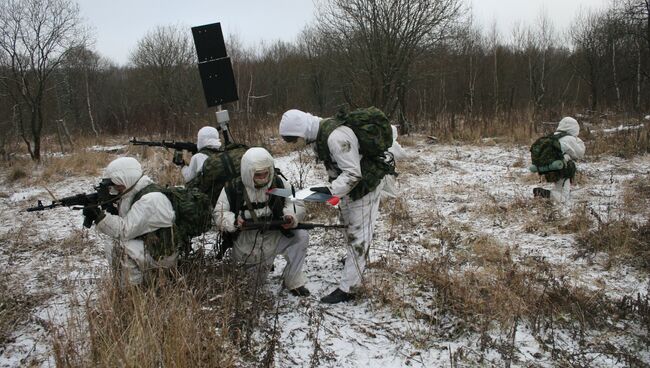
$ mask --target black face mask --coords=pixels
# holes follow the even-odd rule
[[[102,178],[99,185],[103,187],[108,187],[113,186],[115,185],[110,178]]]
[[[290,143],[294,143],[298,141],[299,137],[295,136],[282,136],[282,138],[285,142]]]

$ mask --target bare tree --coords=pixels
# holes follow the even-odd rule
[[[4,55],[0,61],[11,73],[1,81],[18,106],[18,123],[21,135],[33,160],[41,160],[41,135],[46,121],[44,117],[43,104],[53,72],[58,68],[70,50],[86,43],[85,30],[81,28],[78,5],[69,0],[8,0],[0,3],[0,50]]]
[[[144,83],[144,89],[142,93],[149,97],[149,102],[157,111],[162,124],[161,128],[164,133],[168,131],[170,122],[174,123],[173,128],[184,122],[183,119],[188,109],[187,105],[194,95],[194,90],[200,86],[196,70],[194,50],[189,31],[182,29],[178,26],[159,26],[147,34],[138,43],[136,48],[132,54],[130,60],[137,69]]]
[[[642,92],[643,79],[650,79],[650,67],[647,56],[650,55],[650,0],[619,0],[617,3],[617,15],[620,20],[625,23],[629,34],[631,34],[636,52],[636,71],[635,76],[636,84],[635,88],[636,96],[634,106],[637,110],[641,108]]]
[[[575,47],[575,51],[574,55],[577,61],[575,65],[576,70],[589,85],[591,94],[591,109],[594,110],[598,107],[602,79],[604,74],[603,71],[606,67],[608,63],[604,59],[607,48],[607,38],[603,34],[602,28],[603,20],[603,16],[593,13],[588,13],[579,17],[571,31],[571,36]]]
[[[529,71],[529,79],[531,98],[536,110],[541,109],[547,92],[547,80],[550,68],[549,63],[549,53],[555,45],[555,32],[552,24],[546,13],[542,12],[538,17],[535,28],[530,28],[527,33],[527,48]]]
[[[499,66],[498,53],[500,45],[500,36],[499,32],[497,28],[497,23],[495,18],[492,23],[490,28],[488,37],[489,47],[492,51],[493,55],[493,84],[494,106],[494,113],[495,115],[499,113],[499,76],[498,78]]]
[[[332,61],[339,65],[339,70],[345,74],[343,79],[349,82],[342,88],[347,101],[352,105],[375,105],[390,115],[399,107],[402,112],[406,109],[405,93],[411,81],[410,69],[420,52],[440,41],[461,13],[460,0],[327,0],[320,4],[317,28],[321,34],[321,41],[327,44]]]

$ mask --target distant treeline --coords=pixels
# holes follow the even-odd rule
[[[234,121],[255,121],[274,116],[289,108],[299,108],[325,117],[342,107],[377,106],[386,112],[406,130],[417,130],[453,116],[488,121],[524,113],[535,119],[552,119],[581,110],[622,111],[639,114],[650,110],[650,4],[644,0],[618,0],[600,12],[578,14],[566,33],[556,29],[549,18],[542,15],[534,24],[515,26],[507,36],[499,32],[496,24],[486,29],[475,25],[459,0],[328,0],[318,8],[317,22],[303,31],[294,43],[280,42],[245,48],[236,36],[228,36],[227,49],[232,59],[240,101],[227,106]],[[89,39],[80,20],[78,6],[70,0],[9,0],[0,5],[0,26],[7,31],[0,38],[0,123],[2,148],[14,136],[24,141],[35,159],[40,157],[40,135],[111,134],[159,133],[169,137],[194,135],[198,127],[216,121],[204,101],[190,29],[160,25],[139,40],[127,66],[117,66],[89,47]],[[50,28],[34,32],[39,16],[46,20]]]

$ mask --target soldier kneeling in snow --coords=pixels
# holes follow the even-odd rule
[[[201,173],[205,161],[211,156],[222,153],[221,148],[221,142],[219,138],[219,133],[216,128],[209,126],[205,126],[198,131],[197,138],[197,146],[198,152],[192,156],[189,165],[185,165],[184,161],[175,162],[175,163],[184,165],[181,170],[185,183],[189,182]]]
[[[304,207],[299,203],[294,204],[285,198],[267,194],[268,189],[288,187],[288,183],[276,173],[273,158],[269,152],[259,146],[247,150],[241,160],[241,176],[225,185],[214,208],[214,223],[220,231],[225,231],[233,234],[233,249],[232,256],[235,261],[243,264],[245,268],[251,272],[255,284],[262,283],[271,267],[277,255],[282,255],[287,262],[283,272],[283,284],[295,296],[308,296],[311,292],[305,287],[306,277],[302,270],[309,238],[306,230],[293,230],[304,215]],[[259,229],[246,229],[246,223],[267,223],[271,221],[285,221],[280,230]]]
[[[531,148],[531,157],[534,165],[531,167],[531,171],[537,172],[545,177],[546,181],[554,183],[553,189],[549,190],[538,187],[534,188],[533,193],[535,197],[549,198],[556,203],[563,203],[569,200],[571,183],[575,175],[576,167],[573,161],[584,157],[585,151],[585,146],[583,141],[578,137],[580,128],[578,123],[574,118],[566,117],[560,121],[556,130],[553,134],[539,139],[535,142]]]
[[[83,215],[95,224],[98,230],[118,240],[106,249],[107,258],[123,284],[139,285],[153,276],[152,271],[173,268],[176,264],[178,253],[173,243],[171,233],[175,215],[172,204],[166,196],[159,192],[139,193],[154,182],[143,174],[140,163],[135,158],[123,157],[111,162],[104,171],[104,178],[110,179],[113,184],[109,190],[119,198],[119,215],[107,214],[98,207],[86,207],[83,211]]]

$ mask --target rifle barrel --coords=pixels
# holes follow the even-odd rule
[[[282,229],[282,225],[288,224],[288,222],[281,220],[274,220],[267,222],[245,222],[242,227],[242,230],[255,230],[259,229],[274,230],[278,230]],[[297,227],[293,229],[302,229],[309,230],[317,228],[346,228],[347,225],[340,224],[336,224],[328,225],[330,224],[308,223],[298,223]]]
[[[194,154],[194,153],[198,152],[198,148],[196,144],[192,142],[188,142],[168,141],[164,140],[160,141],[138,141],[134,136],[129,142],[134,145],[143,145],[155,147],[161,147],[170,148],[178,150],[186,150]]]

